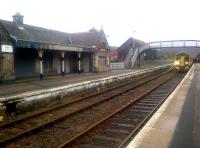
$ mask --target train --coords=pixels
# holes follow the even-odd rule
[[[193,62],[191,56],[189,54],[182,52],[177,54],[176,53],[176,58],[174,63],[175,67],[175,69],[179,72],[184,72],[188,71],[191,66]]]

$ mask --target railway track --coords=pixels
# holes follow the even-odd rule
[[[94,133],[94,131],[100,132],[103,129],[98,129],[105,124],[109,124],[109,120],[112,120],[113,117],[119,116],[119,114],[134,104],[136,103],[138,104],[133,106],[136,108],[135,112],[134,117],[141,115],[140,119],[147,118],[146,115],[153,108],[157,105],[156,102],[156,98],[148,101],[152,103],[147,105],[148,99],[142,102],[138,101],[147,94],[148,94],[176,74],[173,72],[163,74],[159,74],[148,77],[145,77],[146,81],[143,79],[134,83],[130,83],[122,88],[120,87],[106,93],[96,96],[98,100],[100,99],[101,101],[91,104],[80,109],[80,106],[76,103],[72,106],[65,107],[65,111],[60,112],[56,112],[54,115],[62,114],[62,117],[57,118],[56,120],[52,120],[46,124],[41,124],[36,128],[32,130],[27,130],[26,134],[26,137],[21,136],[25,134],[18,135],[13,133],[16,129],[18,132],[21,126],[22,131],[28,125],[33,125],[28,119],[29,124],[25,123],[25,124],[20,123],[16,128],[13,123],[8,126],[4,126],[4,128],[1,128],[1,136],[5,139],[0,143],[3,145],[7,144],[7,146],[17,146],[21,147],[25,146],[34,147],[42,147],[45,145],[48,147],[57,147],[55,146],[63,147],[74,146],[76,147],[85,144],[85,146],[91,146],[98,145],[93,142],[84,142],[84,137],[88,135],[99,135]],[[109,137],[103,136],[96,136],[99,141],[109,139]],[[6,134],[2,135],[2,131],[5,133],[12,133],[5,138]],[[121,130],[122,133],[130,133],[130,131]],[[126,124],[121,123],[117,126],[126,126]],[[83,100],[82,104],[87,104],[87,100]],[[80,110],[75,111],[73,109],[77,107],[78,106]],[[116,132],[118,130],[110,129],[108,131]],[[119,141],[111,137],[110,141]],[[31,134],[27,134],[29,131],[36,131]],[[40,117],[41,123],[45,120]],[[111,147],[116,146],[106,143]],[[140,123],[139,117],[136,122]],[[89,99],[89,102],[96,99]],[[159,94],[157,98],[162,95]],[[75,142],[80,141],[79,144]],[[10,136],[14,134],[16,136]],[[71,113],[68,112],[73,110]],[[127,125],[128,127],[132,125]],[[120,129],[118,132],[120,133]],[[16,141],[12,140],[16,139]]]
[[[77,100],[49,109],[45,110],[41,112],[36,112],[36,113],[16,120],[0,125],[0,145],[4,145],[24,135],[39,129],[45,126],[51,126],[51,124],[76,113],[82,112],[84,110],[98,104],[103,103],[103,102],[113,98],[114,97],[129,90],[129,89],[133,89],[147,82],[160,76],[161,75],[161,71],[157,71],[155,72],[135,77],[131,82],[126,82],[112,88],[107,89],[101,93],[86,97],[81,98]],[[127,84],[129,84],[128,88]],[[108,92],[109,90],[109,94],[107,94]]]
[[[185,74],[177,74],[173,79],[169,80],[166,84],[162,85],[159,87],[154,91],[148,94],[143,96],[141,100],[135,101],[132,105],[132,103],[118,112],[112,115],[105,120],[99,123],[95,126],[86,132],[82,133],[81,135],[62,144],[58,146],[59,148],[66,147],[76,148],[79,147],[102,147],[100,148],[107,147],[105,148],[112,147],[114,148],[119,147],[117,148],[125,147],[128,143],[137,133],[153,114],[164,101],[182,79],[184,75]]]

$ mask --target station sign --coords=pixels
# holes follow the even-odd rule
[[[1,52],[13,53],[13,46],[11,45],[1,45]]]

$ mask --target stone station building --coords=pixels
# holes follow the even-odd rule
[[[13,22],[4,20],[0,20],[0,81],[13,80],[23,78],[38,77],[43,78],[44,76],[55,75],[61,75],[63,76],[68,73],[93,72],[98,72],[105,71],[109,70],[109,59],[108,55],[109,47],[106,37],[103,30],[98,31],[92,28],[89,32],[73,33],[67,33],[43,28],[24,24],[23,21],[23,16],[18,13],[13,16]]]

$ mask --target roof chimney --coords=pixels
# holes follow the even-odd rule
[[[14,22],[19,26],[23,25],[23,17],[25,16],[21,15],[19,12],[12,16],[13,18],[13,22]]]
[[[96,27],[92,27],[89,31],[90,32],[96,32],[98,31],[94,28]]]

